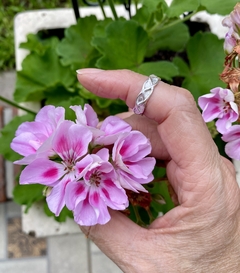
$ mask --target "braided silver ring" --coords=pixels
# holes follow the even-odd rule
[[[133,110],[135,114],[141,115],[144,113],[147,102],[151,95],[152,95],[154,88],[158,83],[161,79],[153,74],[149,76],[149,77],[144,83],[142,87],[141,91],[138,95]]]

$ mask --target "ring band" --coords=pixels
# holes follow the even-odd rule
[[[144,83],[142,87],[141,91],[138,95],[133,110],[135,114],[141,115],[144,113],[147,102],[151,95],[152,95],[154,88],[158,83],[161,79],[153,74],[149,76],[149,77]]]

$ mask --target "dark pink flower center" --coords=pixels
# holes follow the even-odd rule
[[[101,172],[97,171],[94,171],[91,175],[89,181],[90,184],[92,185],[96,185],[98,187],[100,185],[101,179]]]
[[[67,174],[68,173],[75,171],[75,164],[71,161],[64,161],[66,162],[62,162],[65,167],[64,170]]]
[[[223,110],[225,113],[230,112],[228,111],[232,108],[231,107],[230,103],[225,101],[224,99],[223,101],[224,103]]]

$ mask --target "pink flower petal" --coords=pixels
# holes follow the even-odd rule
[[[27,132],[36,135],[37,138],[43,141],[49,136],[48,132],[46,129],[45,124],[38,122],[34,121],[32,122],[25,122],[21,124],[18,128],[16,132],[16,136]]]
[[[51,161],[47,159],[39,158],[34,161],[27,166],[25,167],[20,176],[20,184],[34,184],[36,183],[46,185],[50,185],[54,183],[61,178],[64,174],[65,173],[62,165],[58,163]]]
[[[48,106],[45,106],[40,110],[36,116],[35,121],[38,122],[39,122],[45,125],[50,135],[56,128],[57,128],[59,124],[64,121],[65,117],[65,109],[62,107],[55,107],[51,105],[46,105]]]
[[[77,125],[70,121],[64,121],[55,132],[55,136],[53,137],[52,146],[54,151],[64,160],[68,160],[72,159],[76,160],[80,157],[86,154],[88,149],[88,146],[92,138],[92,134],[87,128],[80,125]]]
[[[10,145],[11,149],[20,154],[20,155],[27,156],[36,153],[37,150],[41,145],[42,144],[36,136],[31,133],[27,132],[19,135],[14,138]]]
[[[89,104],[85,104],[83,111],[81,106],[72,106],[70,107],[75,113],[77,118],[76,122],[82,125],[85,125],[93,127],[97,127],[97,126],[99,122],[96,112],[93,109]]]
[[[109,150],[107,148],[103,148],[97,152],[96,155],[97,155],[104,161],[108,161],[109,159]]]
[[[226,154],[231,158],[233,159],[240,160],[240,139],[236,139],[236,140],[230,142],[226,144],[225,149]]]
[[[70,182],[68,179],[62,179],[59,183],[52,188],[51,193],[47,196],[46,200],[49,208],[56,216],[58,216],[65,205],[65,193],[67,184]]]
[[[74,219],[77,224],[84,226],[92,226],[97,224],[97,216],[94,209],[93,208],[89,203],[87,199],[85,199],[85,200],[77,204],[77,205],[74,211]]]
[[[127,164],[129,170],[136,178],[145,179],[149,182],[149,175],[151,175],[154,168],[156,162],[155,158],[151,157],[147,157],[142,159],[137,162]]]
[[[128,189],[133,191],[135,192],[144,191],[142,192],[147,192],[147,191],[141,184],[142,181],[138,179],[137,179],[129,174],[123,171],[119,170],[118,169],[119,178],[119,182],[124,189]],[[149,181],[145,183],[147,183],[151,181],[151,180]]]
[[[240,125],[235,125],[231,127],[228,131],[228,132],[223,135],[222,138],[225,142],[229,142],[234,141],[238,139],[240,139]]]
[[[105,133],[103,136],[98,137],[95,141],[95,143],[105,145],[110,145],[114,143],[116,141],[119,136],[126,132],[130,132],[132,128],[131,127],[130,125],[118,117],[114,116],[109,116],[111,117],[107,117],[102,123],[100,129],[102,131]]]
[[[113,209],[120,210],[124,210],[129,205],[128,200],[128,198],[125,191],[121,187],[117,187],[115,183],[109,179],[105,179],[107,180],[102,181],[102,185],[100,189],[99,188],[99,193],[101,197],[101,198],[107,206]]]
[[[74,210],[76,205],[77,204],[83,201],[86,197],[88,192],[88,188],[85,184],[84,181],[80,181],[76,182],[73,181],[73,182],[68,183],[66,189],[66,195],[65,197],[66,201],[66,205],[70,210]]]

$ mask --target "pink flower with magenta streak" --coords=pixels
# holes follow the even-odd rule
[[[105,224],[111,219],[107,207],[117,210],[124,210],[128,205],[128,199],[126,194],[122,187],[117,183],[117,176],[113,167],[109,161],[109,149],[103,148],[95,154],[88,155],[76,164],[76,168],[79,173],[79,176],[83,178],[77,181],[76,180],[67,184],[66,191],[66,204],[69,209],[74,211],[74,219],[79,225],[91,226],[97,224]]]
[[[222,136],[222,138],[225,142],[229,142],[225,145],[225,151],[228,156],[233,159],[240,160],[240,125],[234,125],[229,129],[227,133]]]
[[[76,118],[76,123],[81,124],[88,127],[92,132],[93,134],[93,139],[92,143],[96,145],[110,145],[114,143],[120,134],[124,133],[125,132],[130,132],[132,128],[131,127],[130,125],[118,117],[116,116],[110,116],[105,119],[101,124],[99,128],[97,127],[99,123],[96,112],[93,109],[90,105],[86,104],[85,105],[83,110],[81,106],[71,106],[70,108],[75,111],[77,119]]]
[[[88,145],[92,139],[92,135],[91,131],[82,126],[69,121],[64,121],[59,126],[55,132],[52,141],[52,149],[55,153],[55,156],[49,159],[45,158],[38,158],[25,167],[20,176],[20,184],[41,184],[52,187],[51,193],[47,196],[47,202],[50,209],[53,212],[58,216],[65,204],[65,189],[68,183],[78,178],[78,172],[76,169],[77,162],[83,158],[88,151]]]
[[[58,126],[64,121],[65,117],[65,109],[62,107],[55,107],[50,105],[42,108],[36,116],[35,121],[31,122],[25,122],[20,125],[16,132],[16,136],[13,140],[11,144],[11,149],[23,156],[28,156],[36,153],[36,152],[40,147],[55,131]]]
[[[234,33],[233,28],[230,28],[228,32],[226,33],[224,43],[224,51],[228,54],[230,54],[233,50],[234,48],[237,44],[237,40],[235,36],[234,37]]]
[[[137,131],[132,131],[129,133],[125,133],[120,136],[119,137],[114,144],[112,152],[112,156],[113,164],[118,175],[118,179],[122,187],[136,192],[141,191],[146,192],[145,188],[141,184],[149,183],[153,178],[152,172],[154,168],[156,160],[152,157],[145,157],[151,153],[151,146],[149,140],[141,133]]]
[[[205,122],[209,122],[217,118],[216,126],[218,131],[223,134],[227,132],[227,131],[231,126],[232,122],[237,121],[239,114],[237,105],[234,101],[234,95],[232,91],[228,89],[224,89],[220,87],[218,87],[211,90],[211,94],[207,94],[202,96],[198,98],[198,103],[200,107],[203,111],[202,116]]]

